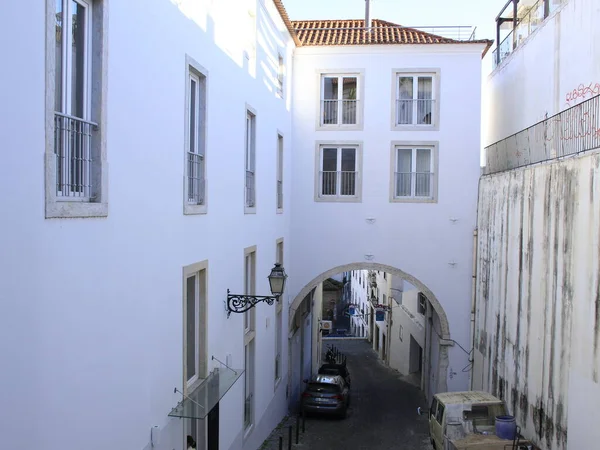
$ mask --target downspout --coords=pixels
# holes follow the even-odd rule
[[[469,377],[469,387],[472,391],[473,385],[473,367],[474,361],[475,339],[475,325],[476,303],[476,292],[477,270],[477,255],[478,231],[476,227],[473,232],[473,240],[472,283],[471,308],[471,322],[470,326],[471,354],[469,358],[469,362],[471,365],[471,369]]]

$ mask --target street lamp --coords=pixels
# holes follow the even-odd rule
[[[280,263],[275,263],[268,278],[272,296],[261,296],[242,294],[230,294],[229,288],[227,291],[227,317],[229,317],[232,312],[237,313],[243,313],[251,309],[258,303],[264,301],[271,306],[276,300],[279,301],[279,298],[284,291],[287,275],[283,267]]]

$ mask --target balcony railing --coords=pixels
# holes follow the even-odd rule
[[[409,198],[413,197],[426,198],[432,197],[433,178],[434,174],[431,172],[395,172],[395,198]]]
[[[357,106],[358,100],[354,99],[334,100],[336,99],[325,99],[321,101],[322,119],[322,125],[352,125],[357,124]]]
[[[280,179],[277,182],[277,209],[282,209],[283,207],[283,183]]]
[[[55,112],[54,123],[55,127],[54,138],[54,150],[56,157],[56,196],[61,197],[77,198],[83,200],[92,198],[92,170],[93,166],[92,149],[92,135],[98,124],[83,119]]]
[[[356,196],[356,182],[357,172],[353,171],[321,171],[320,174],[321,196]]]
[[[432,116],[435,99],[398,99],[396,102],[396,125],[432,125]]]
[[[493,66],[496,67],[518,47],[529,36],[540,27],[544,20],[562,4],[568,0],[539,0],[530,6],[525,6],[518,10],[516,18],[501,18],[502,13],[512,4],[514,4],[514,0],[510,0],[505,6],[497,19],[499,27],[503,22],[509,22],[513,23],[513,28],[501,42],[499,33],[497,47],[493,52]],[[512,14],[514,17],[514,9]]]
[[[253,171],[246,170],[245,191],[246,198],[245,199],[247,207],[255,207],[255,175]]]
[[[204,177],[205,173],[204,168],[204,156],[198,153],[188,152],[188,203],[192,204],[203,205],[205,198],[205,181]]]
[[[486,166],[483,173],[489,174],[509,170],[528,165],[566,156],[573,155],[600,147],[600,94],[491,145],[485,148],[486,154]]]

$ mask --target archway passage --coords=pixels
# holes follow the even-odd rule
[[[321,361],[324,335],[323,327],[332,323],[340,323],[340,315],[348,310],[348,305],[354,305],[356,298],[347,297],[354,295],[346,292],[351,277],[355,284],[359,273],[362,280],[357,283],[365,288],[370,302],[354,309],[359,316],[364,316],[365,320],[351,324],[350,335],[368,340],[382,362],[401,372],[405,372],[394,366],[394,352],[390,352],[390,346],[400,348],[406,344],[406,373],[412,375],[429,400],[434,393],[447,391],[448,347],[451,343],[449,326],[446,314],[435,294],[423,283],[414,276],[394,267],[376,263],[359,262],[338,266],[320,274],[303,287],[290,305],[290,357],[289,362],[290,404],[293,405],[302,388],[302,381],[316,372]],[[420,339],[413,335],[409,327],[403,327],[400,316],[414,319],[418,312],[409,310],[400,300],[406,293],[395,284],[397,280],[414,288],[415,298],[426,299],[420,312],[422,335]],[[385,320],[377,316],[375,309],[388,310]],[[336,304],[336,294],[342,301]],[[339,294],[331,293],[337,289],[341,290]]]

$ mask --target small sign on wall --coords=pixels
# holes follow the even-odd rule
[[[379,308],[375,310],[375,318],[377,322],[381,322],[385,320],[385,310]]]

